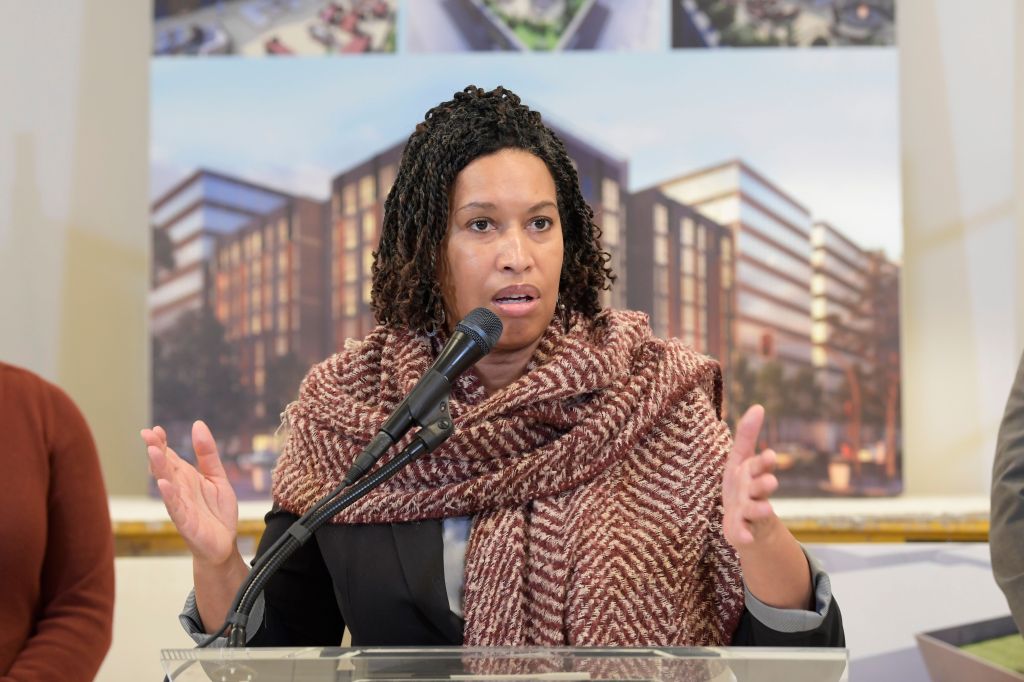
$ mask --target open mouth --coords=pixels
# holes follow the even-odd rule
[[[527,303],[535,300],[534,297],[527,295],[517,295],[513,296],[497,297],[493,300],[500,304],[506,304]]]
[[[529,315],[536,309],[541,294],[537,287],[527,284],[519,284],[503,288],[494,294],[492,299],[493,303],[504,315],[515,316]]]

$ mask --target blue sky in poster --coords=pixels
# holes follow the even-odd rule
[[[655,54],[571,53],[529,55],[498,53],[307,58],[164,58],[152,60],[151,105],[151,189],[154,197],[199,165],[322,199],[328,196],[330,177],[406,137],[426,110],[468,84],[509,86],[552,121],[571,130],[599,148],[629,161],[632,190],[734,157],[741,157],[811,210],[815,217],[828,220],[866,247],[882,247],[897,260],[902,253],[899,147],[898,54],[895,49],[833,49],[823,50],[685,50]]]

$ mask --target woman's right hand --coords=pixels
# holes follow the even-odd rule
[[[141,430],[141,436],[146,444],[150,467],[169,515],[196,560],[211,566],[220,566],[238,556],[237,544],[238,508],[237,498],[221,462],[213,436],[204,421],[196,421],[192,428],[192,441],[197,463],[196,468],[180,457],[167,444],[166,432],[159,426]]]

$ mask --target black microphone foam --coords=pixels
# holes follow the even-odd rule
[[[483,307],[479,307],[471,311],[456,327],[456,330],[472,336],[486,349],[485,354],[490,352],[501,336],[503,329],[502,322],[493,312]]]

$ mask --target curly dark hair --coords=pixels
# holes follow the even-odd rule
[[[501,86],[489,91],[472,85],[428,111],[407,142],[394,184],[386,198],[380,242],[373,264],[372,305],[378,324],[407,327],[424,333],[441,327],[444,319],[443,298],[437,262],[447,232],[449,216],[449,193],[459,172],[475,159],[508,148],[522,149],[544,160],[554,180],[563,235],[564,256],[559,285],[563,316],[577,311],[592,319],[600,310],[599,292],[610,287],[615,277],[608,265],[610,257],[600,246],[601,229],[593,222],[594,213],[582,197],[577,174],[560,139],[542,123],[541,115],[522,104],[518,95]]]

